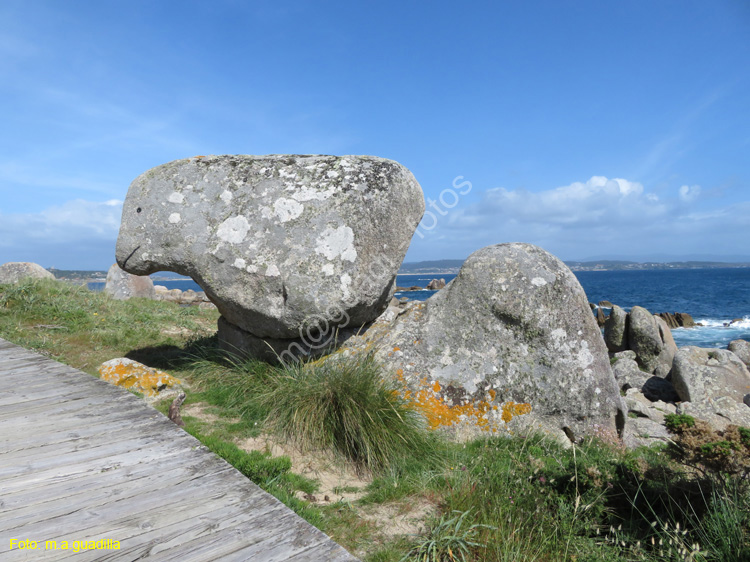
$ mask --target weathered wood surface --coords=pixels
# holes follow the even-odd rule
[[[26,560],[127,561],[146,559],[172,561],[355,561],[353,556],[268,494],[136,396],[103,381],[0,339],[0,561]],[[75,553],[73,541],[106,541],[119,541],[120,550],[85,549]],[[10,549],[11,539],[36,541],[37,549]],[[46,541],[56,541],[59,549],[46,548]],[[61,550],[62,541],[68,541],[69,550]]]

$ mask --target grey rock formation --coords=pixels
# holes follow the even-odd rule
[[[117,300],[127,300],[131,298],[146,298],[153,299],[156,297],[156,293],[153,282],[150,277],[133,275],[122,270],[117,264],[113,264],[108,271],[104,292]]]
[[[8,262],[0,266],[0,284],[10,284],[17,283],[25,278],[44,279],[55,279],[54,275],[36,263],[26,262]]]
[[[671,371],[674,357],[678,349],[671,333],[671,330],[663,319],[654,315],[654,320],[656,321],[661,342],[661,349],[656,361],[657,362],[654,374],[662,378],[666,378]]]
[[[730,351],[719,349],[708,349],[689,346],[680,349],[675,356],[672,374],[672,383],[681,400],[698,403],[721,398],[727,398],[736,403],[742,403],[743,398],[750,388],[750,373],[742,361]]]
[[[622,391],[636,390],[641,393],[649,400],[653,402],[660,401],[672,403],[680,400],[672,384],[663,378],[658,377],[642,371],[635,360],[628,357],[617,357],[633,351],[616,353],[617,359],[613,366],[613,372],[616,380],[619,386]]]
[[[635,306],[630,311],[627,318],[627,340],[629,348],[635,351],[638,363],[643,370],[664,378],[668,375],[671,369],[673,357],[677,349],[669,328],[663,319],[653,315],[643,307]]]
[[[385,368],[396,376],[426,414],[432,426],[460,426],[459,431],[529,427],[559,436],[577,437],[598,431],[614,432],[625,424],[624,407],[610,367],[607,352],[581,286],[570,270],[554,256],[532,245],[513,243],[486,247],[472,254],[465,262],[457,277],[441,291],[426,301],[409,307],[390,322],[377,321],[365,334],[349,339],[342,353],[361,353],[374,348]]]
[[[729,423],[746,427],[750,427],[750,408],[745,404],[741,402],[737,402],[732,398],[724,396],[717,398],[695,402],[682,402],[677,405],[677,413],[682,414],[689,415],[707,422],[714,430],[721,431],[725,430]]]
[[[640,390],[651,375],[642,371],[637,363],[634,359],[622,357],[624,358],[618,358],[612,366],[614,376],[621,390],[626,390],[633,388]]]
[[[657,360],[661,352],[663,347],[658,325],[653,315],[647,310],[639,306],[634,306],[628,315],[628,339],[630,349],[636,352],[638,363],[648,372],[653,373],[657,365]]]
[[[432,279],[428,284],[426,288],[426,289],[431,290],[438,290],[443,288],[446,286],[446,282],[444,278],[440,278],[442,279]]]
[[[117,244],[117,261],[124,270],[141,275],[161,270],[174,271],[194,278],[229,323],[259,338],[294,338],[312,322],[357,325],[376,319],[391,299],[394,280],[415,229],[425,209],[421,188],[409,171],[396,162],[370,156],[273,156],[220,156],[198,157],[167,163],[140,175],[131,185],[123,207],[122,224]]]
[[[728,346],[728,350],[734,353],[746,366],[750,367],[750,342],[743,340],[732,340]]]
[[[621,307],[614,305],[604,326],[604,334],[605,342],[609,351],[614,353],[623,351],[628,349],[627,326],[627,314]]]

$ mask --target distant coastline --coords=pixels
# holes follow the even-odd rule
[[[563,262],[573,271],[619,271],[632,270],[636,271],[647,270],[709,269],[730,268],[750,268],[750,262],[739,262],[689,261],[667,262],[639,262],[620,260],[599,260],[597,261],[567,261]],[[424,262],[404,263],[397,273],[402,275],[409,274],[439,275],[444,274],[458,274],[463,260],[435,260],[437,261]]]
[[[567,261],[563,262],[573,271],[623,271],[701,269],[739,268],[750,268],[750,262],[681,261],[675,262],[638,262],[618,260],[599,260],[597,261]],[[458,274],[464,260],[449,259],[420,262],[404,263],[398,271],[398,275],[426,275],[433,276]],[[49,268],[56,278],[79,284],[106,281],[107,270],[65,270]],[[159,272],[150,276],[154,281],[177,280],[190,278],[171,272]]]

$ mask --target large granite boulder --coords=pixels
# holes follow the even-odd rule
[[[615,353],[628,350],[627,327],[627,314],[620,306],[613,305],[609,316],[604,325],[604,337],[606,345],[610,352]]]
[[[732,340],[728,346],[728,350],[734,353],[746,366],[750,367],[750,342],[743,340]]]
[[[361,325],[374,319],[385,309],[392,295],[395,276],[425,208],[422,190],[410,171],[394,161],[368,156],[224,156],[195,157],[168,163],[143,173],[131,184],[123,208],[122,224],[117,244],[117,264],[130,273],[142,275],[165,269],[193,277],[230,324],[259,338],[295,338],[312,323]]]
[[[149,276],[141,276],[133,275],[122,270],[117,264],[113,264],[110,268],[107,275],[104,292],[117,300],[127,300],[131,298],[147,298],[152,299],[156,298],[156,293],[153,282]]]
[[[342,353],[365,353],[374,349],[387,370],[402,382],[405,394],[423,411],[432,427],[447,426],[471,432],[475,430],[505,431],[524,428],[545,431],[566,439],[594,433],[614,432],[624,426],[624,407],[611,370],[605,346],[582,289],[573,273],[554,256],[533,245],[514,243],[486,247],[469,256],[455,279],[444,289],[423,303],[413,303],[404,310],[392,310],[388,320],[376,322],[368,331],[345,342]]]
[[[26,278],[43,279],[55,279],[53,274],[36,263],[26,262],[8,262],[0,266],[0,284],[12,284],[17,283]]]
[[[737,403],[742,403],[744,395],[750,392],[750,373],[742,361],[731,351],[719,349],[710,349],[688,346],[679,349],[674,358],[672,374],[672,383],[681,400],[692,402],[699,402],[722,397],[726,397]]]

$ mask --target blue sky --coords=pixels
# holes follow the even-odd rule
[[[112,264],[122,202],[131,181],[147,169],[172,160],[200,154],[258,154],[281,153],[368,154],[395,159],[409,168],[422,186],[434,214],[412,243],[406,261],[465,257],[478,248],[500,242],[533,242],[564,259],[711,256],[717,259],[750,258],[750,6],[745,0],[690,1],[344,2],[140,1],[0,1],[0,102],[4,108],[0,139],[0,261],[35,261],[46,267],[100,269]]]

